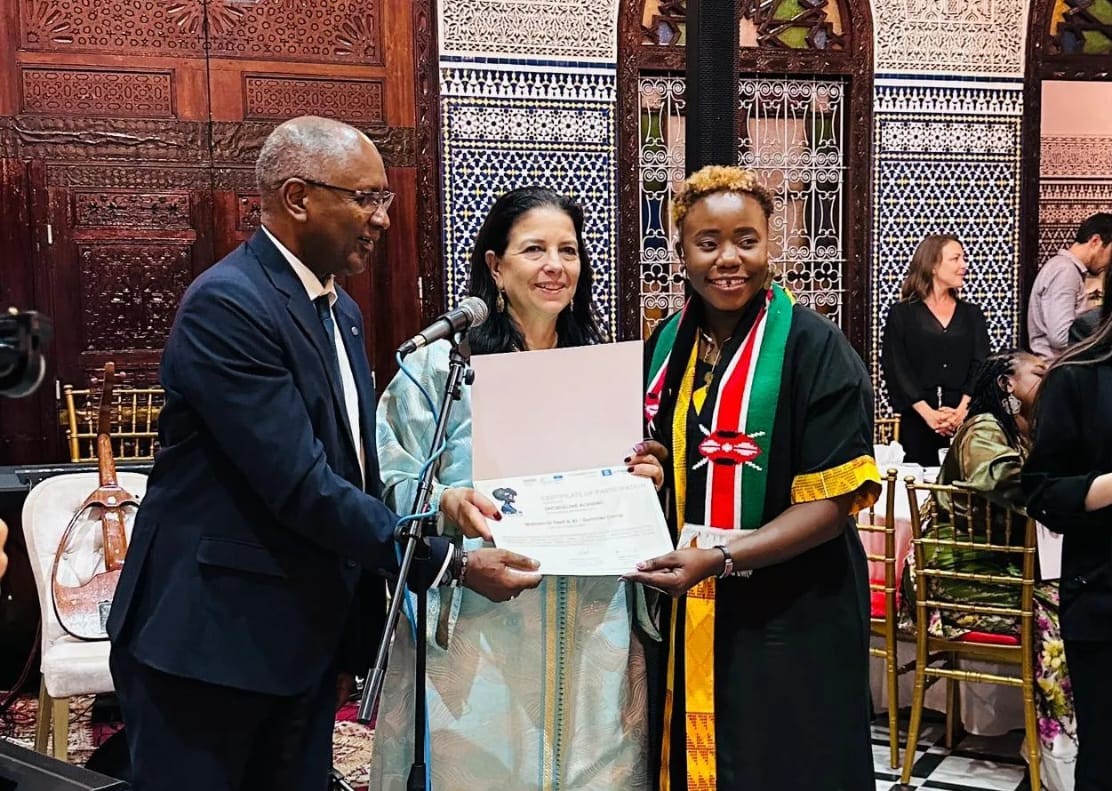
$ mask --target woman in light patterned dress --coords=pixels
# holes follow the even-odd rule
[[[427,682],[432,785],[437,789],[497,789],[501,791],[648,788],[646,742],[647,719],[642,637],[657,639],[636,586],[608,577],[546,577],[540,586],[507,603],[494,604],[461,588],[430,592]],[[511,191],[496,201],[478,235],[471,259],[471,290],[490,306],[490,319],[469,334],[473,355],[593,344],[605,341],[591,297],[592,271],[583,238],[582,210],[568,199],[545,189],[531,187]],[[415,384],[399,373],[384,392],[378,411],[378,445],[387,499],[400,514],[411,508],[419,472],[435,427]],[[377,723],[370,787],[379,791],[403,790],[412,760],[413,672],[413,629],[403,622],[397,633]],[[435,501],[446,486],[471,485],[470,389],[466,387],[449,423],[447,445],[433,495]],[[444,391],[450,346],[441,341],[411,355],[405,365],[435,399]],[[639,444],[624,462],[636,472],[662,482],[662,466]],[[557,415],[537,415],[553,425],[554,441],[569,441]]]

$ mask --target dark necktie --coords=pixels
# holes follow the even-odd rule
[[[327,345],[331,355],[331,363],[338,384],[342,382],[338,353],[335,338],[335,325],[332,315],[329,299],[329,295],[325,294],[314,300],[318,315],[323,326],[327,340]]]

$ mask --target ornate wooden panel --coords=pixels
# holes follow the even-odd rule
[[[436,217],[416,221],[418,197],[435,207],[435,134],[422,133],[421,153],[425,174],[418,183],[418,143],[415,119],[415,39],[422,46],[423,116],[435,113],[435,59],[430,0],[335,0],[326,4],[292,0],[8,0],[0,8],[0,77],[0,184],[6,198],[0,218],[0,300],[41,310],[55,318],[55,340],[49,351],[50,378],[80,384],[110,358],[138,384],[155,380],[161,350],[181,294],[195,275],[258,230],[261,215],[252,166],[264,139],[278,122],[303,113],[339,117],[365,130],[381,149],[397,198],[391,210],[391,227],[370,271],[346,284],[367,316],[367,344],[381,379],[392,374],[392,349],[422,324],[418,282],[418,235],[424,251],[436,249]],[[36,396],[0,411],[0,463],[65,458],[52,387],[43,387]],[[435,262],[423,262],[430,272],[440,271]]]
[[[0,93],[0,154],[26,164],[28,222],[23,227],[31,260],[24,261],[34,290],[28,303],[54,317],[55,337],[49,356],[51,378],[81,385],[109,358],[137,384],[156,378],[158,359],[181,292],[211,260],[211,165],[206,52],[202,0],[14,0],[4,5],[2,28],[19,32],[0,41],[0,65],[6,75]],[[65,458],[56,421],[55,387],[46,386],[34,398],[40,416],[38,457]]]
[[[392,349],[420,328],[420,307],[417,296],[414,97],[413,4],[405,0],[343,0],[309,5],[299,0],[271,0],[256,5],[213,1],[208,6],[211,54],[209,69],[213,171],[214,240],[217,257],[254,234],[260,222],[253,168],[261,144],[277,123],[300,114],[318,114],[338,118],[366,131],[380,148],[392,187],[399,195],[390,211],[391,225],[369,271],[346,284],[367,317],[366,344],[381,379],[393,372]]]
[[[82,337],[82,354],[125,351],[136,347],[154,349],[160,348],[169,333],[177,303],[191,280],[190,243],[185,241],[154,246],[91,241],[76,244],[79,265]]]
[[[204,41],[201,28],[204,0],[65,0],[17,0],[19,14],[20,50],[30,52],[85,53],[127,53],[135,56],[204,57]]]
[[[172,71],[126,72],[106,70],[42,68],[27,67],[22,70],[22,112],[43,114],[78,113],[89,116],[120,117],[173,117]]]
[[[303,0],[268,0],[264,2],[244,2],[240,0],[210,0],[205,7],[208,18],[210,51],[213,57],[306,62],[384,65],[381,22],[383,7],[381,0],[330,0],[326,3],[308,3]],[[182,7],[189,6],[192,14],[198,13],[200,4],[182,3]]]
[[[343,107],[350,121],[373,126],[382,125],[385,120],[382,79],[333,79],[313,77],[277,76],[258,74],[243,74],[245,117],[251,119],[287,118],[292,114],[328,115]]]
[[[182,230],[190,228],[190,201],[188,192],[131,193],[123,192],[73,191],[74,227],[122,227]]]

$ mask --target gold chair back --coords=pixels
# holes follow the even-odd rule
[[[874,442],[877,444],[886,445],[892,442],[898,442],[900,438],[900,428],[901,418],[898,416],[877,416],[874,420]]]
[[[158,447],[158,418],[164,402],[164,390],[158,387],[130,388],[117,386],[112,393],[112,426],[111,441],[116,461],[134,459],[153,459]],[[72,385],[64,385],[63,390],[63,407],[60,416],[65,428],[71,462],[96,461],[96,447],[99,388],[74,389]]]
[[[1039,788],[1039,738],[1034,699],[1034,603],[1036,532],[1034,521],[986,498],[961,483],[950,485],[918,483],[911,476],[906,479],[910,508],[915,569],[916,623],[916,683],[902,783],[909,784],[926,687],[936,679],[948,681],[947,740],[951,747],[957,718],[958,682],[979,682],[1021,687],[1024,705],[1028,756],[1032,788]],[[934,612],[944,617],[997,617],[1019,619],[1018,644],[1002,644],[981,639],[947,638],[931,635],[925,626]],[[1018,607],[977,601],[976,596],[950,599],[936,583],[956,582],[1015,590]],[[1019,677],[964,669],[957,666],[960,658],[1020,666]],[[997,574],[984,574],[969,569],[967,565],[973,552],[981,564],[988,558],[1003,571]],[[1018,576],[1002,573],[1009,566],[1018,569]]]
[[[894,513],[898,471],[890,468],[885,475],[884,514],[877,514],[876,504],[858,514],[857,526],[861,533],[882,536],[882,552],[875,552],[877,541],[869,541],[866,556],[870,564],[881,564],[884,570],[883,578],[877,580],[871,572],[869,581],[871,614],[870,621],[870,633],[883,639],[883,647],[870,646],[870,655],[884,660],[888,703],[890,766],[894,768],[899,765],[898,716],[899,707],[897,653],[897,569],[895,523]],[[878,600],[882,603],[883,609],[878,618]]]

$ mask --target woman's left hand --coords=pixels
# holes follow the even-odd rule
[[[644,440],[633,447],[631,455],[625,458],[625,462],[632,473],[652,480],[657,491],[662,487],[664,479],[663,463],[668,457],[668,450],[660,443],[653,440]]]
[[[449,487],[441,494],[440,511],[448,522],[457,526],[466,538],[481,538],[487,541],[493,541],[486,518],[500,520],[502,515],[497,506],[483,494],[469,487]]]
[[[716,549],[685,548],[639,563],[637,571],[624,575],[624,579],[643,584],[662,591],[674,597],[680,597],[702,580],[721,572],[724,566],[724,558],[722,552]]]

